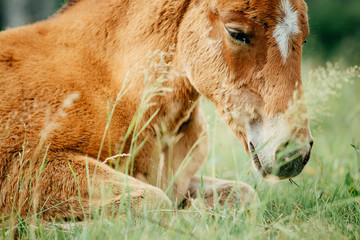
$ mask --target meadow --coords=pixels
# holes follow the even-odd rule
[[[44,223],[41,219],[41,213],[30,213],[25,220],[18,217],[14,208],[13,219],[0,215],[0,239],[12,239],[15,233],[22,239],[193,239],[360,239],[360,69],[351,65],[360,64],[359,43],[359,0],[344,1],[308,0],[311,29],[312,32],[305,47],[303,67],[303,80],[314,145],[311,158],[303,172],[291,182],[287,179],[275,184],[262,179],[252,167],[250,156],[246,154],[242,146],[208,100],[202,98],[202,106],[207,116],[211,150],[208,158],[198,174],[245,182],[255,188],[260,202],[251,206],[249,211],[242,209],[226,209],[217,206],[212,209],[205,208],[201,200],[195,200],[189,209],[161,209],[154,211],[143,209],[136,213],[130,211],[125,201],[119,211],[109,215],[101,211],[95,211],[92,217],[78,224],[74,218],[62,223]],[[48,17],[56,9],[47,9],[42,0],[28,1],[29,18],[24,18],[22,24]],[[8,8],[3,7],[5,2],[16,4],[14,0],[0,0],[0,29],[5,29],[11,21],[17,23],[16,19],[5,21],[5,15],[9,18],[14,18],[20,14],[10,13]],[[344,64],[324,63],[328,60],[338,61],[340,57],[347,60]],[[65,0],[54,0],[56,8],[63,4]],[[37,13],[30,18],[31,10]],[[43,16],[39,11],[47,12]]]
[[[211,149],[209,156],[199,175],[210,176],[246,182],[255,188],[258,194],[260,201],[248,210],[221,208],[217,206],[211,209],[206,209],[200,199],[195,201],[190,208],[185,210],[161,209],[154,211],[144,209],[134,214],[125,205],[120,209],[121,214],[114,213],[109,215],[101,211],[95,211],[92,217],[78,224],[73,220],[61,224],[55,223],[45,223],[41,221],[41,213],[29,214],[28,219],[21,219],[14,214],[16,221],[11,221],[3,216],[0,233],[0,239],[12,238],[15,232],[23,239],[326,239],[360,239],[360,150],[356,148],[360,147],[360,70],[356,67],[345,68],[331,63],[315,68],[310,61],[304,63],[303,74],[309,116],[315,143],[311,159],[301,175],[295,178],[293,182],[285,180],[275,184],[265,181],[253,170],[250,157],[245,153],[240,143],[222,120],[211,103],[202,98],[202,104],[207,117]]]

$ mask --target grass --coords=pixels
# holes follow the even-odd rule
[[[286,180],[274,185],[263,180],[252,170],[251,161],[244,152],[242,146],[216,113],[214,107],[204,99],[203,106],[208,119],[211,142],[211,151],[207,161],[200,171],[200,175],[215,175],[219,178],[243,181],[254,187],[259,194],[260,204],[254,207],[252,214],[226,209],[205,210],[199,200],[188,210],[169,211],[165,210],[151,211],[144,209],[139,214],[129,214],[128,210],[122,209],[126,214],[108,216],[100,212],[94,215],[93,220],[87,221],[81,225],[71,225],[64,223],[65,228],[53,224],[42,224],[36,219],[20,220],[17,228],[24,239],[360,239],[360,93],[360,77],[357,69],[344,70],[332,64],[307,74],[305,66],[304,76],[310,115],[312,120],[312,131],[315,142],[311,160],[301,175],[294,179],[296,185]],[[12,235],[3,217],[0,232],[0,238],[5,239]]]

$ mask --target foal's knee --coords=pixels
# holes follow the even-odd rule
[[[159,209],[170,208],[172,207],[172,203],[168,197],[160,188],[154,187],[149,185],[140,190],[142,192],[136,198],[140,200],[139,202],[137,201],[140,206],[135,206],[135,208],[142,207],[142,206],[147,208],[154,209]]]

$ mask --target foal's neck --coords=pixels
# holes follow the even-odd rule
[[[184,16],[190,5],[191,0],[155,0],[151,1],[143,0],[83,0],[76,2],[59,14],[59,19],[63,18],[68,29],[77,24],[79,28],[78,34],[74,26],[71,31],[78,35],[79,41],[86,41],[82,44],[93,48],[93,52],[97,54],[99,59],[103,59],[109,67],[115,79],[121,86],[129,71],[137,71],[135,66],[143,66],[147,67],[147,60],[146,56],[150,53],[157,51],[168,52],[171,48],[172,54],[168,54],[165,61],[172,63],[168,70],[172,73],[169,77],[168,81],[164,83],[165,87],[173,88],[173,92],[166,92],[165,96],[156,99],[157,105],[155,108],[160,108],[160,115],[168,115],[169,110],[174,110],[174,102],[177,106],[177,111],[173,114],[174,118],[187,112],[192,110],[199,97],[199,93],[194,89],[186,76],[183,72],[183,68],[177,47],[178,35],[179,27]],[[144,83],[144,79],[140,78],[131,80],[135,82],[136,88],[131,90],[133,96],[137,96],[147,87]],[[177,125],[173,119],[171,125]]]

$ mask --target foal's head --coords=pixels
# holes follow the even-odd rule
[[[191,83],[195,89],[213,102],[226,121],[243,144],[246,150],[252,154],[254,167],[265,177],[276,176],[282,179],[296,176],[301,172],[309,159],[312,145],[312,139],[306,114],[306,107],[303,100],[303,91],[301,75],[301,63],[302,47],[309,33],[306,3],[302,0],[196,0],[192,4],[184,18],[180,28],[179,37],[179,46],[182,62]]]

